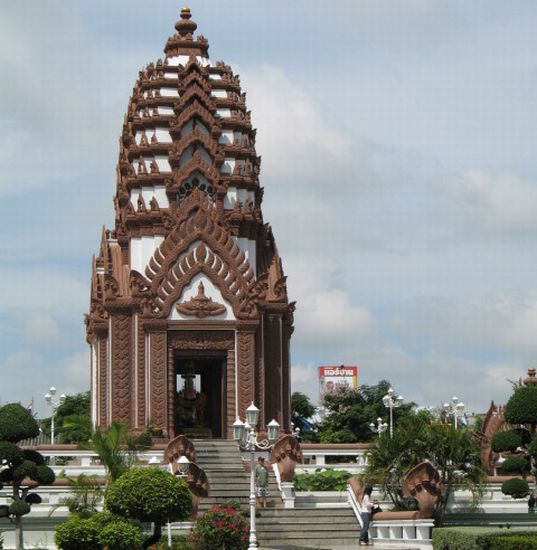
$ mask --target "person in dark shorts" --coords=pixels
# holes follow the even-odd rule
[[[255,474],[256,496],[257,501],[258,505],[264,508],[268,507],[267,506],[267,497],[269,497],[268,478],[268,472],[266,467],[264,463],[265,461],[263,457],[258,457],[257,463],[255,467]]]

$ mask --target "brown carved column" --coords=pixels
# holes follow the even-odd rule
[[[238,406],[239,416],[243,417],[246,409],[254,399],[254,383],[255,361],[255,333],[251,331],[237,331],[237,372]]]
[[[265,367],[263,351],[263,331],[261,325],[259,329],[256,333],[256,350],[255,363],[256,367],[255,376],[255,402],[260,411],[259,426],[265,426],[269,420],[265,415]]]
[[[168,389],[167,393],[168,405],[168,436],[170,439],[180,434],[175,434],[175,404],[176,382],[175,375],[174,352],[173,348],[169,344],[169,337],[167,344],[168,376]]]
[[[290,396],[290,339],[293,328],[284,322],[282,333],[282,402],[283,424],[282,428],[285,432],[290,431],[291,425]]]
[[[227,435],[228,440],[232,438],[232,426],[236,418],[236,412],[235,405],[236,401],[235,390],[235,353],[233,348],[227,350],[226,387]]]
[[[264,340],[265,370],[265,419],[269,421],[275,418],[279,424],[283,426],[282,415],[282,395],[281,386],[282,368],[281,359],[282,355],[281,340],[281,316],[277,314],[269,314],[265,315]]]
[[[136,382],[135,393],[137,401],[136,404],[136,422],[138,428],[142,428],[145,426],[146,414],[146,397],[145,392],[146,382],[145,378],[146,374],[145,355],[146,357],[145,342],[145,332],[139,319],[137,316],[135,331],[136,329],[136,347],[135,351],[136,355]]]
[[[149,409],[150,421],[155,427],[163,430],[165,437],[167,437],[168,431],[168,420],[167,415],[168,411],[167,394],[167,358],[166,329],[150,330],[149,337],[150,377],[149,381],[150,387],[150,400]]]
[[[98,405],[97,422],[98,426],[106,427],[108,423],[107,407],[108,403],[108,339],[105,337],[98,337],[97,342],[97,364],[98,368],[97,373],[97,382],[98,394],[97,407]]]
[[[111,316],[111,367],[112,401],[111,405],[112,411],[112,420],[127,421],[132,420],[130,415],[131,409],[131,339],[132,334],[131,325],[131,318],[128,314],[119,312]]]

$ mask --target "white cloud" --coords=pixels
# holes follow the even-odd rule
[[[526,179],[513,174],[503,173],[488,169],[468,169],[447,179],[445,189],[451,204],[453,216],[461,219],[465,226],[466,231],[471,232],[517,233],[537,230],[537,181]]]
[[[292,300],[296,300],[298,304],[295,321],[296,329],[294,341],[298,346],[309,346],[344,345],[374,332],[375,326],[372,314],[363,306],[353,304],[348,293],[337,287],[333,271],[322,257],[293,258],[286,265],[286,270],[289,275],[289,292]]]
[[[51,316],[43,312],[32,312],[25,321],[24,331],[26,340],[30,343],[43,344],[41,343],[49,344],[53,343],[59,339],[60,332],[56,323]]]
[[[87,390],[89,386],[90,371],[89,366],[89,351],[85,350],[68,356],[60,360],[55,368],[58,379],[64,384],[63,392],[67,394],[72,394]]]
[[[82,281],[60,269],[46,268],[20,268],[0,266],[0,279],[3,285],[3,294],[0,306],[0,312],[20,312],[21,310],[32,311],[37,309],[49,311],[57,315],[65,316],[76,314],[82,315],[82,312],[86,309],[89,298],[89,283],[87,279]]]

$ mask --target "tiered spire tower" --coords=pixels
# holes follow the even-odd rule
[[[120,141],[115,208],[115,229],[103,231],[99,255],[93,260],[90,311],[86,319],[88,340],[92,350],[92,414],[95,425],[105,426],[115,419],[128,421],[134,430],[152,423],[170,437],[182,430],[180,388],[181,379],[198,377],[198,395],[216,399],[221,405],[211,407],[205,429],[223,437],[230,437],[233,420],[254,399],[268,421],[274,416],[284,427],[289,428],[289,344],[294,306],[288,303],[285,279],[270,225],[264,223],[261,208],[263,190],[259,184],[260,159],[255,152],[255,134],[238,77],[225,62],[210,63],[207,40],[201,35],[193,37],[197,27],[188,8],[183,8],[174,35],[165,43],[165,57],[141,70],[129,102]]]

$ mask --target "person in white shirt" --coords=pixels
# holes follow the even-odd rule
[[[372,509],[373,505],[370,498],[372,491],[372,487],[368,485],[364,490],[364,494],[361,503],[361,512],[362,526],[360,531],[359,544],[360,546],[364,546],[373,545],[373,542],[369,540],[369,536],[368,532]]]

